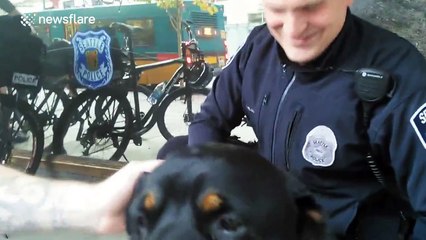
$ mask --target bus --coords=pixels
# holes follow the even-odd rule
[[[109,25],[111,22],[120,22],[139,27],[143,31],[138,31],[133,35],[134,43],[134,48],[137,64],[145,64],[178,57],[178,46],[176,32],[172,26],[166,10],[159,8],[156,4],[138,3],[139,4],[120,5],[104,5],[81,8],[57,9],[53,9],[24,14],[33,18],[33,27],[45,44],[48,45],[56,38],[64,38],[70,41],[77,31],[84,31]],[[227,53],[224,9],[222,5],[216,5],[219,11],[212,15],[202,10],[190,1],[184,2],[183,20],[188,20],[192,22],[191,27],[199,43],[200,48],[204,54],[206,62],[208,62],[213,69],[218,70],[222,68],[225,64],[227,59]],[[168,80],[178,67],[178,65],[171,65],[146,71],[141,76],[139,83],[148,85],[155,84]],[[186,34],[183,27],[182,32],[183,39],[187,38]]]

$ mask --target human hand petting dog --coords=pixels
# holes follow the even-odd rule
[[[104,181],[98,184],[93,192],[93,198],[97,200],[95,203],[98,214],[98,221],[94,222],[94,231],[97,233],[104,234],[119,233],[125,231],[125,211],[131,199],[133,191],[138,180],[144,172],[150,172],[163,162],[160,160],[151,160],[147,161],[132,161],[115,174]]]
[[[201,147],[190,148],[168,156],[165,162],[151,173],[143,176],[137,186],[128,210],[127,223],[127,229],[131,240],[179,240],[183,239],[194,240],[318,240],[325,239],[325,220],[313,199],[303,186],[290,176],[277,169],[255,152],[241,147],[219,144],[214,144]]]
[[[137,181],[142,173],[151,171],[162,162],[158,159],[148,161],[137,161],[129,163],[112,176],[102,182],[92,184],[74,181],[55,180],[31,176],[0,165],[0,233],[8,234],[20,231],[31,231],[67,229],[83,230],[100,234],[108,234],[121,232],[125,231],[125,210],[130,200]]]

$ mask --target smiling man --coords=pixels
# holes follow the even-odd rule
[[[290,60],[302,64],[310,61],[320,56],[336,37],[341,30],[345,20],[347,8],[352,1],[345,0],[337,1],[312,0],[306,1],[284,1],[264,0],[264,12],[268,28],[271,34],[283,49]]]
[[[426,61],[416,48],[403,38],[354,16],[349,10],[352,0],[263,0],[266,24],[254,28],[243,46],[229,62],[217,79],[199,114],[189,128],[189,145],[195,145],[216,141],[227,141],[231,130],[240,123],[245,114],[259,141],[257,151],[276,166],[295,175],[309,187],[329,215],[328,225],[339,239],[395,239],[399,236],[410,236],[414,239],[426,239],[426,124],[421,120],[426,107]],[[159,152],[163,155],[172,148],[178,148],[178,142],[187,140],[182,138],[171,141]],[[387,189],[395,188],[392,194]],[[363,97],[371,98],[368,103]]]

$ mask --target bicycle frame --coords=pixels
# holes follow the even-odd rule
[[[164,92],[163,93],[158,100],[156,104],[152,105],[148,111],[142,119],[137,117],[136,118],[136,125],[141,128],[134,132],[132,136],[138,136],[143,134],[153,127],[155,125],[156,121],[155,113],[167,95],[171,92],[174,85],[180,80],[180,76],[183,66],[180,66],[176,71],[170,80],[166,83]],[[140,115],[139,103],[139,99],[138,92],[134,91],[133,96],[135,100],[135,117]],[[177,59],[180,61],[183,59]],[[185,87],[188,85],[186,83]]]
[[[188,35],[189,41],[183,41],[181,44],[181,57],[154,63],[136,66],[133,51],[132,32],[132,27],[122,23],[112,23],[111,26],[121,32],[125,34],[125,49],[128,55],[130,62],[130,72],[128,77],[131,82],[131,86],[130,89],[133,90],[133,96],[135,109],[133,113],[135,117],[135,128],[132,134],[132,139],[139,137],[145,133],[155,125],[157,121],[155,113],[167,95],[173,92],[173,87],[177,84],[180,79],[183,79],[185,84],[184,86],[187,90],[187,108],[189,111],[189,116],[192,117],[192,105],[191,96],[191,88],[187,77],[190,70],[187,60],[187,57],[193,57],[186,55],[193,50],[198,55],[196,61],[204,61],[201,53],[198,48],[198,44],[194,38],[188,23],[184,22],[186,31]],[[174,64],[179,63],[180,66],[173,75],[171,79],[166,82],[164,91],[156,103],[152,105],[142,118],[140,118],[141,112],[139,102],[139,97],[137,89],[139,76],[143,72],[147,70]],[[184,76],[181,78],[181,73]]]

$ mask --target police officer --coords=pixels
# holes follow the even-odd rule
[[[331,231],[340,239],[399,239],[409,234],[414,239],[426,239],[426,61],[419,51],[409,42],[393,33],[373,25],[351,14],[349,7],[353,0],[263,0],[266,24],[255,28],[248,37],[244,45],[228,63],[216,80],[199,114],[189,128],[189,145],[195,145],[215,141],[226,141],[232,129],[240,124],[242,118],[245,114],[258,139],[258,152],[280,169],[291,172],[307,185],[329,216],[328,224]],[[355,89],[357,77],[376,76],[379,83],[385,81],[388,72],[393,82],[386,90],[387,96],[375,106],[365,105]],[[373,67],[372,75],[367,71],[360,75],[355,70]],[[363,106],[371,109],[366,126]],[[376,164],[369,162],[371,154],[375,160],[385,166],[377,168]],[[392,185],[382,179],[393,179]],[[174,139],[172,144],[177,144],[180,140]],[[397,188],[396,192],[390,190],[391,186]],[[170,143],[161,149],[170,148]],[[412,225],[409,218],[415,219]],[[374,70],[380,70],[377,76]]]

